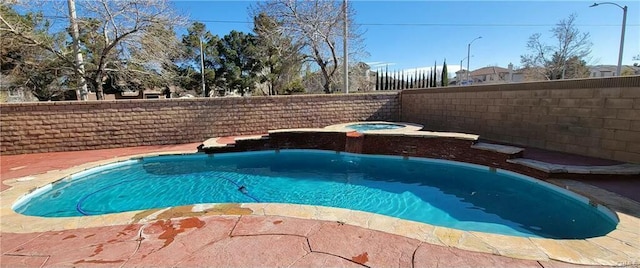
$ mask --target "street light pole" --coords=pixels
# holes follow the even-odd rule
[[[464,70],[463,65],[462,65],[465,59],[468,59],[468,57],[466,57],[460,60],[460,70]],[[459,85],[461,84],[462,76],[462,74],[460,78],[459,76],[457,79],[458,81],[456,82],[458,86]]]
[[[628,10],[627,6],[621,6],[615,3],[609,2],[603,2],[599,3],[595,3],[589,7],[594,7],[603,4],[607,4],[614,5],[622,9],[623,11],[623,18],[622,23],[621,36],[618,61],[617,69],[616,74],[617,72],[617,76],[621,76],[622,59],[623,55],[624,41],[626,24],[627,10]]]
[[[483,38],[480,36],[471,41],[468,45],[467,65],[467,71],[466,78],[467,82],[469,79],[470,67],[470,47],[473,42],[478,39]]]

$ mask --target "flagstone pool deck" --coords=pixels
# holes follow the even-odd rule
[[[208,204],[85,217],[53,218],[30,217],[15,213],[10,207],[16,199],[34,188],[91,167],[142,155],[194,153],[198,144],[138,147],[100,150],[0,156],[0,172],[2,183],[0,219],[0,267],[85,266],[132,267],[201,267],[205,266],[244,267],[308,266],[339,267],[533,267],[638,266],[640,262],[640,203],[612,192],[623,188],[628,196],[640,193],[639,180],[591,181],[587,183],[571,180],[555,180],[551,182],[597,199],[615,211],[620,220],[618,227],[606,236],[581,240],[559,240],[517,237],[462,231],[403,220],[369,213],[324,207],[281,204]],[[580,164],[582,160],[537,152],[535,160],[559,164]],[[597,160],[592,160],[588,165],[603,165]],[[554,158],[573,162],[558,163]],[[606,186],[609,191],[597,186]]]

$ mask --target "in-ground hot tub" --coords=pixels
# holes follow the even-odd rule
[[[359,124],[348,125],[347,128],[352,129],[356,131],[361,132],[372,130],[390,130],[402,128],[405,126],[403,125],[396,124],[380,123],[357,123]]]
[[[394,132],[392,133],[401,132],[416,131],[420,130],[424,127],[418,124],[398,122],[371,121],[370,121],[364,121],[360,122],[353,122],[333,125],[325,127],[325,129],[333,130],[354,131],[363,133],[368,132]]]

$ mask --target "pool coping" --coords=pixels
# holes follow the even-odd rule
[[[541,261],[552,260],[585,265],[627,265],[640,264],[640,218],[612,209],[619,219],[616,229],[604,236],[586,239],[557,240],[553,239],[519,237],[471,231],[465,231],[422,223],[366,212],[337,208],[318,206],[272,203],[206,204],[135,211],[95,216],[52,218],[36,217],[19,214],[12,210],[12,205],[22,196],[50,183],[63,179],[71,175],[91,168],[134,158],[167,155],[193,154],[193,151],[172,151],[174,152],[150,153],[119,157],[84,164],[62,170],[56,170],[41,174],[3,181],[12,187],[0,193],[1,206],[0,215],[0,228],[2,232],[24,233],[67,230],[72,229],[151,222],[157,220],[159,215],[173,215],[171,217],[217,215],[247,215],[282,216],[306,219],[334,221],[416,239],[426,243],[515,258]],[[624,204],[626,208],[636,215],[640,215],[640,204],[633,201]],[[580,187],[581,183],[576,182],[571,185],[571,189],[583,195],[591,190],[588,186]]]
[[[603,174],[626,175],[633,175],[640,174],[640,165],[628,163],[615,165],[597,166],[583,166],[573,165],[553,164],[531,159],[519,158],[515,159],[509,159],[507,162],[521,165],[533,168],[548,173],[561,173],[584,174]]]

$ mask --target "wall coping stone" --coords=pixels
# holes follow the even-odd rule
[[[507,91],[526,91],[537,90],[560,89],[577,89],[600,88],[617,88],[640,87],[640,75],[634,76],[613,77],[601,78],[573,79],[544,81],[515,83],[493,84],[484,84],[464,86],[458,86],[422,89],[409,89],[401,91],[401,95],[408,94],[443,93],[472,92]]]
[[[324,99],[332,99],[347,100],[351,98],[357,99],[363,96],[370,97],[377,100],[381,96],[385,97],[398,95],[399,91],[387,92],[376,91],[376,92],[357,93],[349,94],[335,93],[337,94],[311,94],[289,95],[262,96],[240,97],[228,97],[206,98],[202,97],[190,98],[149,99],[132,99],[110,100],[71,101],[30,102],[10,103],[0,103],[0,107],[21,107],[44,106],[84,105],[121,104],[129,103],[133,104],[138,103],[150,103],[154,102],[159,103],[196,103],[219,102],[242,100],[250,102],[254,101],[258,102],[267,101],[274,99],[284,98],[305,100]]]

